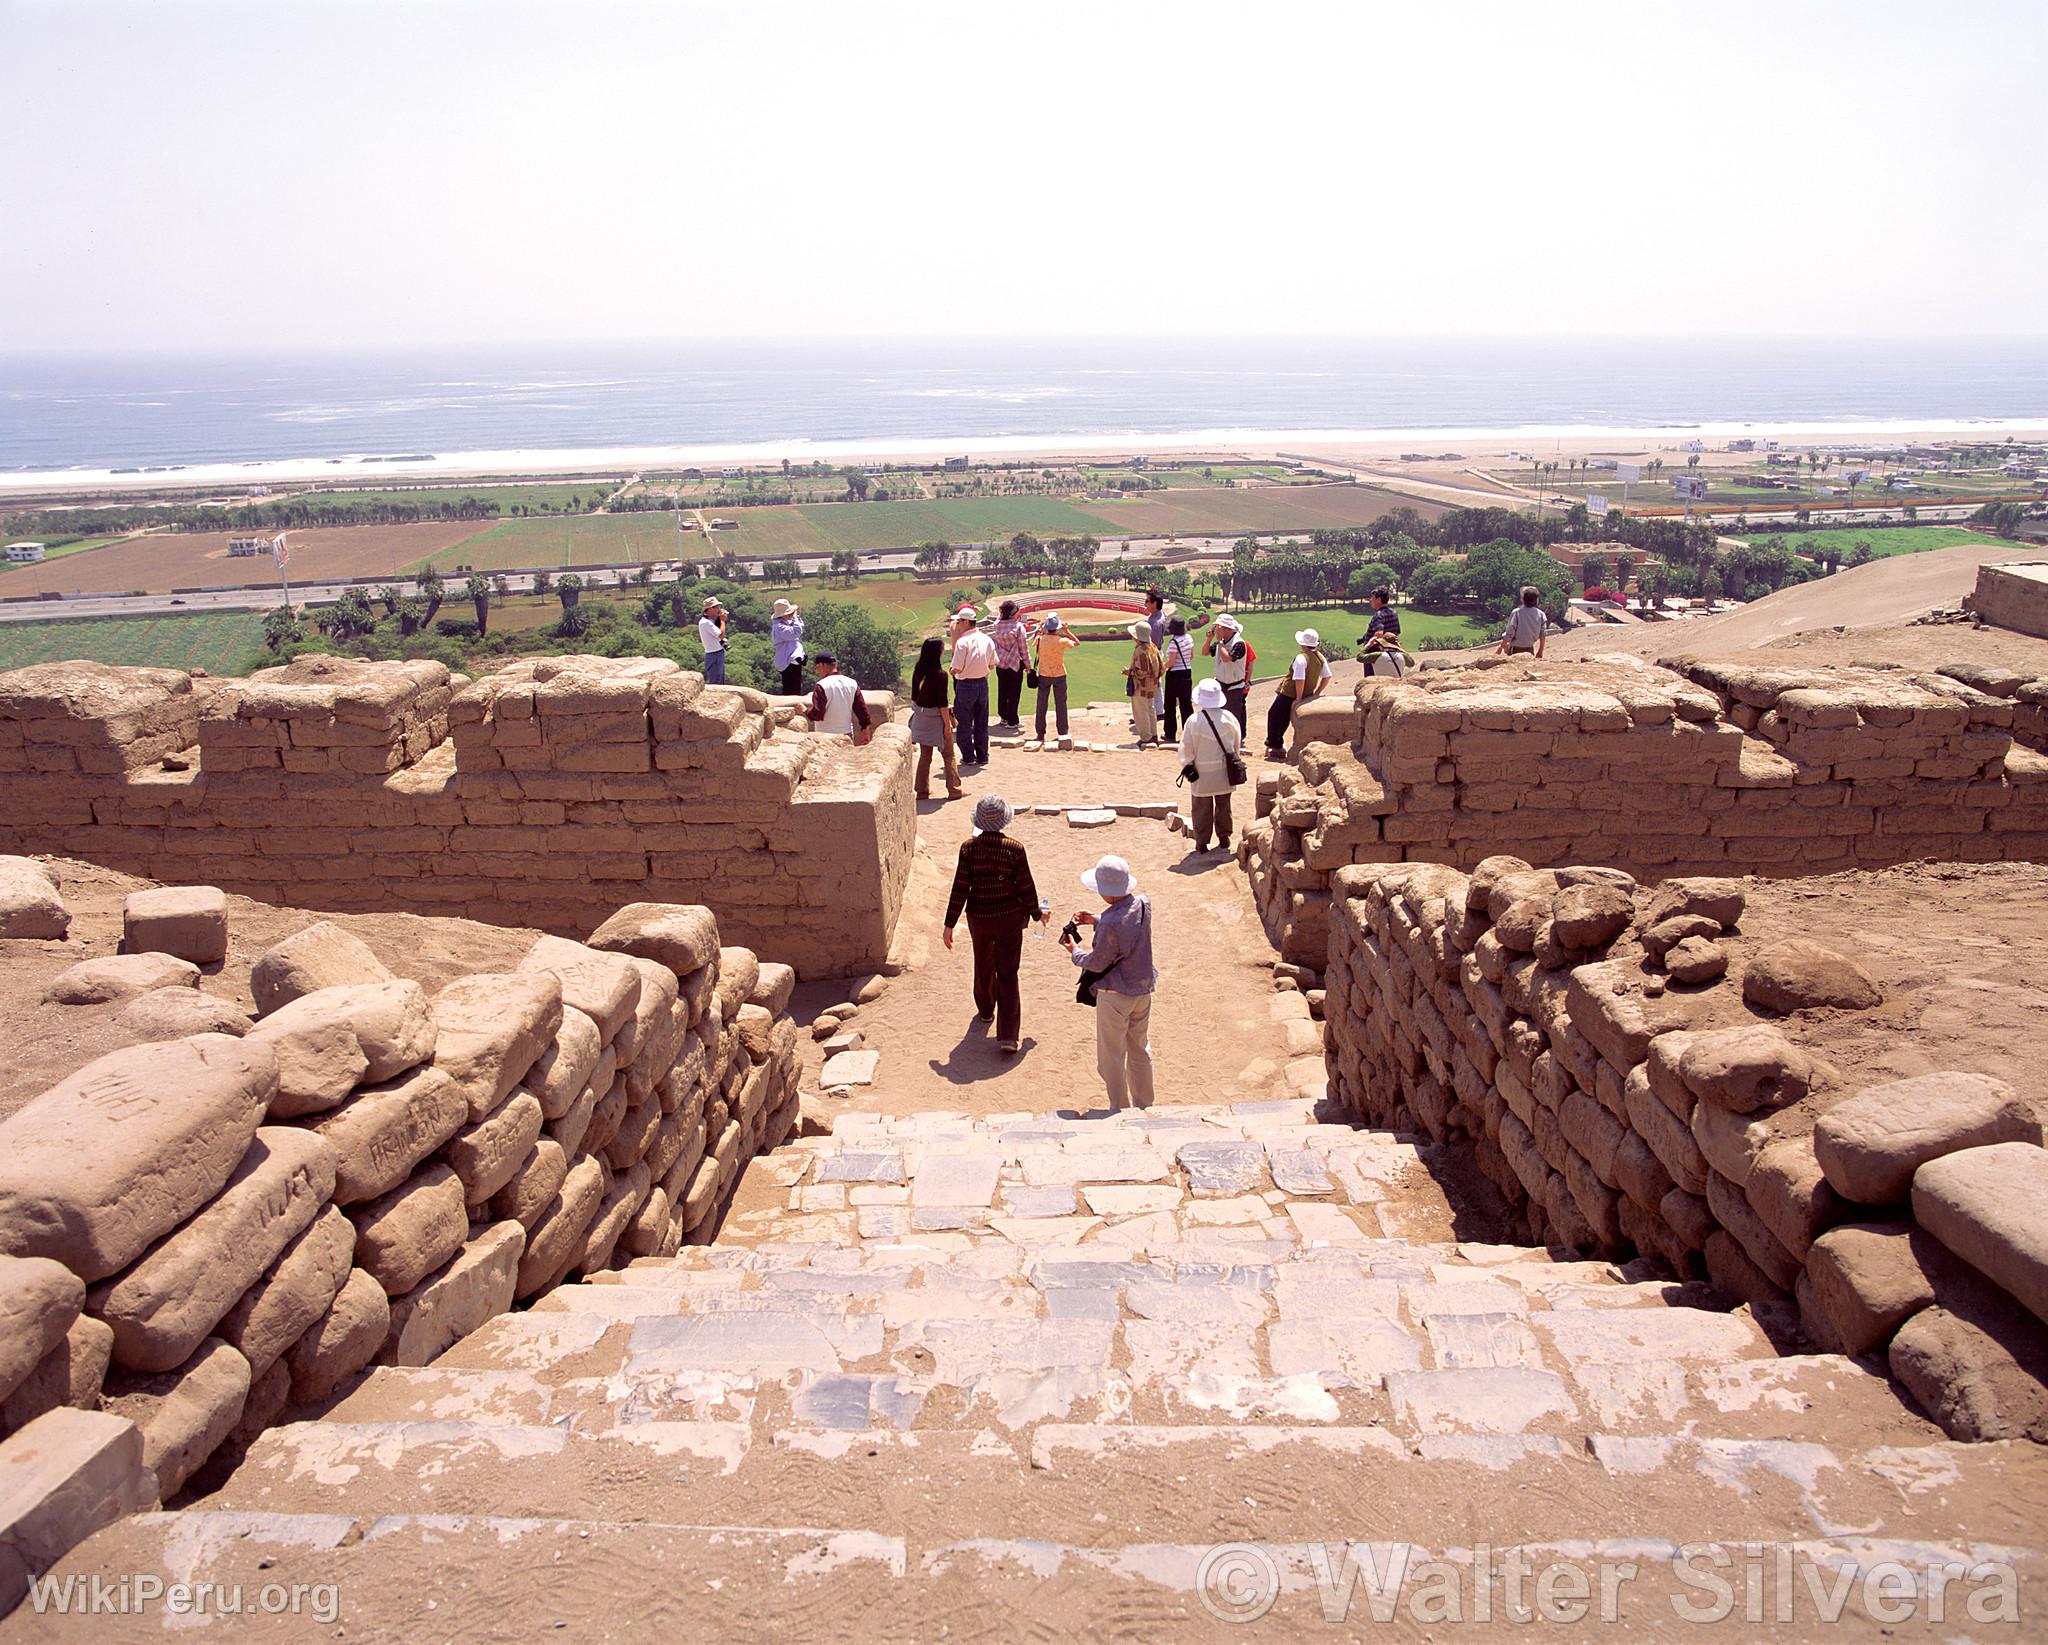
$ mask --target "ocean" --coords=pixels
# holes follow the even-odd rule
[[[1867,430],[2048,421],[2048,339],[1902,342],[1666,338],[1622,341],[1245,341],[1230,343],[603,345],[280,356],[0,357],[0,476],[72,482],[172,467],[225,478],[261,464],[299,475],[313,465],[367,473],[610,464],[666,457],[838,454],[891,450],[982,450],[1081,443],[1369,438],[1478,432],[1836,427]]]

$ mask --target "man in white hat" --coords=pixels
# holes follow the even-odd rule
[[[1248,728],[1246,701],[1251,663],[1250,647],[1244,638],[1240,620],[1230,613],[1219,613],[1214,620],[1204,646],[1204,652],[1215,659],[1213,677],[1223,690],[1226,706],[1237,721],[1241,737]]]
[[[726,682],[726,642],[729,613],[716,596],[709,596],[704,601],[698,627],[705,660],[704,677],[707,683],[722,684]]]
[[[1070,936],[1061,938],[1076,964],[1095,979],[1098,1069],[1106,1085],[1110,1109],[1151,1106],[1153,1098],[1153,1071],[1148,1039],[1150,1010],[1157,979],[1152,946],[1152,913],[1149,899],[1136,894],[1135,879],[1126,860],[1107,855],[1079,879],[1107,905],[1103,913],[1075,912],[1074,924],[1094,927],[1093,945],[1082,953]]]
[[[773,601],[770,630],[775,666],[780,675],[780,691],[782,695],[791,696],[799,694],[806,653],[803,642],[804,624],[798,609],[789,600],[780,598]]]
[[[955,613],[951,624],[954,642],[950,668],[954,681],[953,713],[961,765],[986,766],[989,754],[989,681],[998,659],[993,639],[978,630],[975,608],[965,604]]]
[[[1268,714],[1266,729],[1266,757],[1270,760],[1286,759],[1285,740],[1293,712],[1300,705],[1320,695],[1328,686],[1330,675],[1329,662],[1321,655],[1319,635],[1315,629],[1309,627],[1294,634],[1299,650],[1291,662],[1288,676],[1281,681]]]
[[[1024,845],[1002,833],[1014,818],[1013,808],[998,794],[988,793],[977,799],[972,816],[977,833],[961,846],[942,932],[945,948],[953,948],[955,928],[964,911],[974,947],[973,994],[978,1022],[993,1018],[1000,1051],[1012,1054],[1021,1048],[1019,973],[1023,932],[1031,920],[1049,921],[1049,912],[1041,908]]]

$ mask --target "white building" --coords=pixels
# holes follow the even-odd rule
[[[24,564],[40,562],[45,558],[45,546],[42,542],[21,541],[6,545],[6,557],[8,562],[14,564]]]

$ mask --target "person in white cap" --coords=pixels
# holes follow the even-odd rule
[[[698,626],[700,641],[704,654],[704,677],[707,683],[725,684],[726,644],[729,612],[715,595],[705,598]]]
[[[803,667],[806,656],[803,640],[804,624],[798,609],[787,598],[773,601],[770,629],[775,667],[780,675],[780,693],[792,697],[800,692]]]
[[[1153,1069],[1149,1043],[1149,1019],[1157,975],[1153,962],[1151,905],[1148,898],[1137,895],[1135,879],[1126,861],[1107,855],[1079,879],[1107,905],[1100,915],[1077,910],[1072,923],[1093,928],[1093,941],[1087,952],[1080,951],[1071,936],[1061,938],[1076,964],[1094,978],[1099,1072],[1107,1089],[1110,1109],[1151,1106],[1153,1098]]]
[[[1252,654],[1238,618],[1229,613],[1221,613],[1215,618],[1203,648],[1205,654],[1215,658],[1213,677],[1223,690],[1226,706],[1237,722],[1241,735],[1248,729],[1247,698]]]
[[[1041,908],[1024,846],[1002,833],[1013,819],[1013,809],[999,794],[989,793],[977,799],[972,816],[977,833],[961,846],[941,937],[947,950],[953,948],[955,928],[964,911],[974,947],[973,994],[978,1022],[994,1019],[999,1049],[1009,1054],[1021,1049],[1019,972],[1023,932],[1031,920],[1049,921],[1049,912]]]
[[[1179,746],[1184,771],[1192,770],[1191,831],[1197,852],[1209,851],[1212,832],[1219,848],[1228,850],[1232,831],[1232,759],[1240,754],[1242,734],[1236,720],[1225,711],[1225,690],[1215,679],[1199,683],[1194,694],[1194,711],[1182,733]],[[1242,764],[1236,764],[1237,781],[1246,780]]]
[[[1314,628],[1297,631],[1295,638],[1299,650],[1291,662],[1289,674],[1281,681],[1268,714],[1266,728],[1266,757],[1270,760],[1284,760],[1286,756],[1284,744],[1292,714],[1298,706],[1321,694],[1330,681],[1329,662],[1321,655],[1319,635]]]
[[[963,605],[954,615],[951,624],[954,642],[950,669],[954,682],[953,717],[962,766],[987,764],[989,753],[989,680],[998,659],[993,639],[978,630],[975,608]]]

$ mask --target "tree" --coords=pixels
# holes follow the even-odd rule
[[[533,593],[538,596],[544,596],[552,590],[552,579],[549,573],[545,571],[535,572],[533,579]]]
[[[263,633],[266,646],[274,653],[282,650],[284,646],[302,641],[307,638],[299,615],[289,604],[282,604],[268,613],[263,621]]]
[[[425,603],[421,626],[430,625],[445,599],[445,587],[439,571],[429,564],[416,576],[415,585]]]
[[[495,574],[490,579],[491,592],[497,599],[505,599],[510,597],[511,591],[509,578],[502,574]]]
[[[398,586],[394,584],[388,584],[378,587],[376,598],[386,606],[387,616],[396,616],[403,596]]]
[[[1596,553],[1587,555],[1582,562],[1580,570],[1582,589],[1590,589],[1597,586],[1604,586],[1607,578],[1609,567],[1605,556]]]
[[[1396,584],[1403,586],[1417,568],[1432,561],[1437,557],[1434,550],[1425,547],[1408,533],[1396,533],[1383,539],[1375,538],[1373,545],[1376,558],[1392,569]]]
[[[352,586],[345,589],[334,604],[323,609],[316,622],[321,631],[337,641],[343,641],[369,634],[375,629],[377,618],[371,603],[359,587]]]
[[[491,583],[482,575],[472,572],[465,582],[465,591],[473,605],[478,632],[480,636],[488,633],[488,622],[490,603],[493,591]]]
[[[1626,553],[1620,553],[1615,556],[1614,565],[1614,586],[1617,593],[1625,594],[1635,566],[1634,558]]]
[[[1859,539],[1855,541],[1845,563],[1852,569],[1868,564],[1875,558],[1874,550],[1868,540]]]
[[[918,547],[914,557],[914,566],[920,572],[944,572],[952,566],[956,555],[948,542],[934,540],[925,542]]]
[[[565,600],[561,616],[554,628],[554,634],[564,638],[581,638],[593,625],[593,616],[590,611],[569,603]]]
[[[562,575],[556,585],[556,592],[562,608],[565,613],[578,605],[583,586],[583,579],[576,573],[570,572]]]
[[[1350,572],[1345,589],[1351,600],[1368,599],[1375,589],[1395,585],[1394,569],[1387,563],[1375,561],[1364,564]]]
[[[869,493],[871,482],[866,472],[858,468],[847,468],[843,472],[846,488],[846,499],[853,501],[864,501]]]

